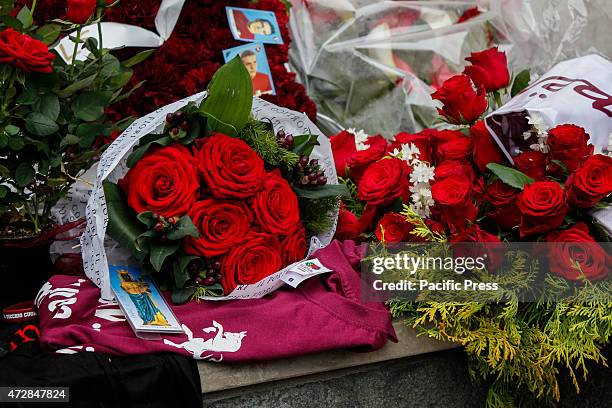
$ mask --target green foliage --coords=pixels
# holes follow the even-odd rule
[[[332,197],[349,197],[350,192],[346,186],[341,184],[333,185],[328,184],[323,186],[317,186],[317,189],[302,188],[294,186],[293,189],[299,198],[300,197],[315,200],[327,198]]]
[[[357,198],[357,186],[353,180],[349,178],[343,178],[339,177],[339,183],[345,185],[348,190],[348,196],[343,197],[342,201],[346,209],[354,214],[358,217],[362,215],[365,207],[365,203]]]
[[[530,69],[525,69],[517,74],[512,85],[511,90],[511,96],[514,97],[528,86],[530,82]]]
[[[535,182],[532,178],[517,170],[513,168],[505,166],[495,163],[488,163],[487,168],[497,176],[501,181],[510,186],[522,190],[526,184],[529,184]]]
[[[243,140],[257,152],[267,164],[289,170],[293,169],[299,160],[299,155],[293,152],[287,150],[280,147],[269,125],[263,122],[252,119],[250,119],[246,124],[240,133],[239,137]]]
[[[338,208],[338,197],[326,197],[328,198],[314,200],[308,199],[303,199],[299,200],[300,210],[300,215],[304,223],[305,228],[310,232],[316,234],[326,230],[332,227],[333,221],[332,215]]]

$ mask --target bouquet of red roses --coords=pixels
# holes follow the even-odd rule
[[[166,287],[174,288],[175,301],[180,302],[192,297],[228,295],[239,285],[253,284],[306,257],[308,237],[330,230],[334,225],[338,196],[343,195],[344,186],[336,185],[331,156],[322,164],[313,150],[319,143],[317,134],[290,135],[283,130],[274,131],[270,122],[257,121],[251,117],[252,99],[251,81],[242,63],[236,58],[217,72],[202,103],[190,103],[178,110],[167,113],[160,132],[142,135],[126,160],[127,171],[115,184],[108,181],[103,182],[109,218],[108,233],[140,260],[144,269],[154,272]],[[125,142],[119,139],[109,148],[112,156],[113,149]],[[100,165],[105,168],[104,157]]]

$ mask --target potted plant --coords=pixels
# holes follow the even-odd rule
[[[68,191],[72,183],[97,160],[110,135],[125,128],[129,118],[114,124],[106,114],[108,107],[130,95],[131,91],[123,92],[132,75],[131,67],[148,54],[139,54],[122,63],[102,46],[100,21],[109,5],[91,0],[68,0],[65,20],[56,19],[39,27],[35,22],[34,16],[36,0],[32,5],[15,9],[11,0],[0,3],[0,274],[5,280],[0,285],[0,304],[18,296],[31,295],[48,274],[51,266],[48,255],[49,246],[58,231],[51,217],[51,209]],[[63,57],[53,48],[63,33],[70,33],[74,48],[70,58]],[[81,39],[81,29],[87,24],[98,24],[99,40],[95,38]],[[82,62],[75,57],[79,46],[86,48],[89,54]]]

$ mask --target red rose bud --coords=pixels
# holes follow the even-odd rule
[[[457,124],[473,123],[484,113],[488,106],[485,94],[484,88],[480,87],[475,89],[469,76],[461,74],[452,77],[445,81],[439,89],[432,94],[432,99],[440,100],[443,104],[443,108],[438,108],[438,112],[452,123]]]
[[[557,182],[539,181],[525,186],[523,190],[519,195],[517,203],[521,214],[520,233],[521,238],[531,235],[549,232],[559,227],[562,223],[569,209],[566,199],[566,194]]]
[[[546,168],[546,156],[544,153],[537,151],[527,151],[520,154],[514,158],[514,164],[517,169],[535,180],[542,180],[545,178]]]
[[[365,171],[358,186],[358,198],[372,205],[387,205],[398,198],[402,198],[404,202],[408,202],[410,193],[409,190],[409,176],[410,170],[405,161],[395,158],[383,159],[372,164]]]
[[[568,195],[568,202],[572,205],[581,208],[588,208],[593,207],[600,201],[612,193],[612,158],[608,156],[598,154],[590,157],[573,173],[568,178],[565,185]]]
[[[550,244],[548,252],[549,271],[572,281],[578,281],[585,278],[592,282],[606,278],[612,268],[612,257],[596,241],[589,233],[588,228],[584,223],[578,223],[566,230],[554,232],[550,234],[546,237],[546,241],[555,244]]]
[[[473,64],[464,68],[464,73],[470,77],[478,89],[484,87],[487,92],[491,92],[509,86],[510,77],[507,66],[507,60],[505,52],[500,52],[497,47],[494,47],[481,52],[470,53],[472,54],[465,59]]]
[[[573,171],[585,160],[593,154],[594,146],[588,144],[590,137],[583,128],[575,125],[567,124],[557,126],[548,131],[547,143],[550,149],[550,160],[560,160],[565,166],[569,172]]]
[[[442,210],[442,216],[445,222],[452,231],[464,229],[469,222],[474,222],[478,214],[478,210],[472,200],[473,190],[469,179],[463,175],[452,175],[440,181],[436,181],[432,186],[432,197],[437,204],[439,204]]]
[[[82,24],[88,21],[90,17],[91,17],[95,10],[97,1],[95,0],[67,0],[67,11],[66,15],[68,20],[74,23],[78,24]]]
[[[353,240],[358,241],[360,232],[359,225],[359,221],[355,214],[350,211],[346,210],[345,208],[341,208],[338,214],[338,220],[337,227],[334,238],[341,241],[346,240]]]
[[[489,203],[491,203],[494,209],[486,215],[496,222],[502,229],[509,230],[520,224],[520,214],[517,210],[516,203],[520,190],[514,188],[506,184],[499,180],[496,180],[486,189],[485,198]]]
[[[26,72],[32,72],[51,73],[53,69],[52,64],[55,58],[54,54],[49,52],[47,45],[25,34],[21,34],[10,27],[0,32],[0,64],[7,64],[13,66]]]
[[[195,160],[189,149],[178,143],[174,143],[168,146],[154,146],[131,168],[123,179],[119,181],[119,185],[128,196],[128,205],[138,213],[146,211],[151,211],[166,218],[185,215],[191,208],[196,199],[196,193],[200,187],[199,179],[197,173]]]
[[[503,163],[504,159],[503,153],[487,129],[483,121],[479,121],[470,128],[470,133],[473,143],[473,156],[475,164],[481,172],[487,172],[488,170],[486,166],[490,163]]]
[[[390,212],[384,215],[379,222],[375,230],[375,234],[378,241],[388,243],[396,243],[414,241],[421,241],[416,235],[410,233],[414,229],[414,225],[410,223],[406,220],[406,217],[398,213]]]

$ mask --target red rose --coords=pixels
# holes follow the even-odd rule
[[[414,229],[414,226],[406,220],[406,217],[398,213],[392,212],[384,214],[384,215],[379,222],[375,230],[376,237],[379,242],[383,242],[383,236],[385,243],[395,243],[411,241],[416,241],[420,240],[410,232]]]
[[[339,210],[338,217],[337,228],[335,234],[335,239],[343,241],[344,240],[358,240],[360,232],[359,225],[359,220],[354,213],[345,209],[344,207]]]
[[[471,165],[465,161],[461,162],[454,160],[450,160],[440,163],[435,169],[435,181],[437,182],[454,175],[463,176],[467,177],[471,184],[475,178],[474,170],[473,170]]]
[[[289,233],[280,243],[281,251],[281,255],[283,262],[283,266],[288,266],[305,258],[307,248],[306,239],[306,233],[304,227],[299,223],[297,228]]]
[[[47,45],[25,34],[21,34],[10,27],[0,32],[0,64],[6,64],[11,65],[26,72],[34,72],[51,73],[53,60],[55,59],[55,55],[49,52]]]
[[[364,233],[370,231],[379,215],[379,206],[370,204],[366,204],[363,212],[359,220],[359,229],[360,233]]]
[[[484,121],[479,121],[470,128],[470,134],[472,138],[474,147],[473,152],[474,162],[481,172],[487,172],[488,170],[486,166],[490,163],[497,163],[501,164],[504,160],[504,155],[486,127]]]
[[[505,52],[499,52],[497,46],[484,51],[472,53],[465,59],[473,64],[464,68],[464,73],[470,77],[478,89],[484,87],[487,92],[491,92],[509,86],[510,77],[507,66],[507,60]]]
[[[144,155],[119,183],[128,196],[128,205],[138,213],[149,211],[165,217],[182,216],[188,213],[197,197],[197,192],[200,187],[196,167],[196,161],[188,149],[179,143],[174,143],[168,146],[154,146]]]
[[[499,238],[483,230],[477,225],[472,225],[464,230],[453,235],[450,239],[452,246],[454,257],[458,257],[475,258],[484,257],[487,268],[489,273],[494,273],[499,266],[503,263],[504,257],[504,248]]]
[[[535,180],[542,180],[545,178],[546,168],[546,156],[544,153],[537,151],[524,151],[514,158],[514,164],[517,169]]]
[[[243,203],[238,201],[210,199],[205,199],[194,204],[189,211],[189,216],[200,233],[199,238],[185,237],[185,252],[189,254],[210,257],[218,256],[223,254],[233,247],[239,245],[244,239],[250,228],[253,219],[250,209]]]
[[[217,198],[247,198],[262,190],[265,177],[264,163],[257,153],[242,140],[217,133],[205,139],[201,147],[196,154],[198,168],[211,192]]]
[[[590,137],[583,128],[575,125],[567,124],[557,126],[548,131],[547,143],[550,149],[550,160],[560,160],[566,167],[569,172],[574,171],[579,165],[582,162],[592,155],[594,150],[594,146],[588,144]]]
[[[253,198],[252,206],[259,226],[268,233],[285,235],[294,230],[300,221],[299,207],[297,197],[285,179],[273,173],[268,173],[265,180],[263,190]]]
[[[462,175],[452,175],[440,181],[436,181],[432,186],[432,195],[433,199],[441,208],[442,216],[444,220],[451,229],[451,230],[462,229],[466,226],[468,222],[475,222],[478,212],[478,210],[472,201],[472,187],[470,182],[466,176]]]
[[[457,124],[471,123],[478,119],[486,110],[488,105],[483,87],[475,88],[469,76],[461,74],[452,77],[444,82],[442,86],[437,91],[432,94],[432,99],[440,100],[443,104],[443,108],[438,108],[438,112],[452,123]]]
[[[460,137],[456,137],[451,140],[438,145],[436,155],[439,163],[449,160],[467,161],[472,152],[473,147],[472,140],[468,137],[463,135]]]
[[[405,132],[401,132],[396,135],[394,139],[387,148],[387,153],[391,153],[396,149],[401,150],[403,145],[407,145],[414,144],[419,150],[419,160],[430,163],[434,162],[432,151],[432,139],[428,134],[420,132],[415,134],[410,134]]]
[[[78,24],[82,24],[88,21],[94,12],[96,7],[97,1],[95,0],[67,0],[67,19],[72,22]]]
[[[242,244],[234,246],[222,259],[222,284],[225,294],[231,293],[237,285],[256,283],[281,269],[282,263],[279,244],[277,238],[271,235],[251,231],[245,238]]]
[[[546,241],[552,243],[548,247],[548,252],[549,268],[551,272],[572,281],[578,281],[585,278],[592,282],[605,278],[609,273],[612,266],[612,258],[590,235],[587,226],[583,223],[578,223],[567,230],[554,232],[550,234],[546,237]]]
[[[567,180],[565,186],[568,193],[568,201],[570,204],[580,208],[588,208],[592,207],[608,195],[612,193],[612,157],[597,154],[587,159]]]
[[[384,155],[387,142],[381,135],[371,136],[363,143],[369,147],[364,150],[357,150],[355,142],[355,135],[347,131],[343,131],[333,136],[330,139],[336,169],[339,177],[347,177],[346,171],[349,167],[350,175],[357,183],[366,169],[371,163],[381,159]]]
[[[486,190],[485,199],[493,205],[493,210],[486,215],[495,221],[503,229],[511,229],[520,224],[520,215],[517,209],[517,200],[520,190],[514,188],[506,184],[499,180],[495,180]]]
[[[397,198],[401,198],[407,203],[409,196],[409,184],[408,180],[409,174],[409,169],[405,161],[395,158],[383,159],[372,164],[367,168],[358,186],[358,198],[372,205],[387,205]]]
[[[562,223],[569,209],[566,199],[566,194],[557,182],[539,181],[525,186],[523,190],[519,195],[517,202],[521,214],[520,233],[521,238],[530,235],[549,232],[559,227]]]
[[[471,7],[473,8],[466,9],[457,21],[457,23],[461,23],[466,21],[479,15],[480,15],[480,10],[479,12],[478,7]]]

